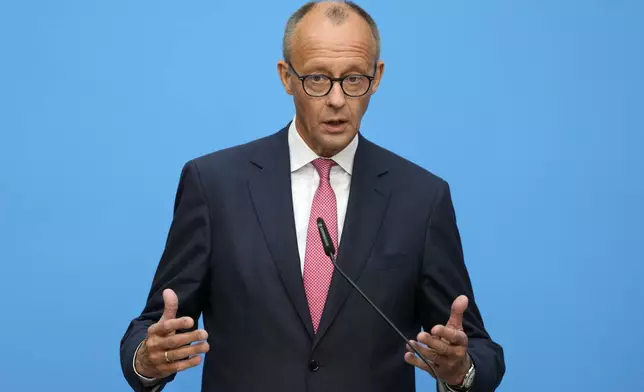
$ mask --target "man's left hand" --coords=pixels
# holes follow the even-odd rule
[[[459,295],[452,304],[450,317],[446,325],[437,325],[432,328],[430,333],[422,332],[417,335],[418,342],[409,341],[433,366],[436,374],[432,372],[422,360],[416,356],[412,349],[408,345],[405,360],[410,364],[429,372],[434,377],[451,385],[461,385],[472,363],[468,353],[468,338],[463,329],[463,315],[468,306],[468,297]]]

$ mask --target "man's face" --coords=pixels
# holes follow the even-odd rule
[[[375,63],[376,44],[368,24],[355,13],[349,11],[349,16],[342,24],[334,25],[324,13],[325,5],[318,5],[301,20],[291,43],[291,65],[298,75],[320,74],[332,77],[361,74],[375,77],[367,94],[360,97],[350,97],[344,94],[339,82],[335,82],[330,92],[322,97],[312,97],[306,93],[300,81],[287,63],[280,61],[277,67],[286,92],[294,96],[297,129],[304,140],[314,152],[321,156],[329,157],[336,154],[347,146],[358,132],[362,118],[368,107],[371,94],[375,93],[384,70],[384,62]]]

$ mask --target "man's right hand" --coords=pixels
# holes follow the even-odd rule
[[[196,366],[201,363],[201,353],[209,352],[209,345],[205,341],[208,336],[206,331],[201,329],[186,333],[177,334],[177,330],[192,328],[195,321],[189,317],[176,318],[178,307],[178,297],[170,288],[163,291],[164,313],[158,322],[149,327],[147,336],[141,345],[136,355],[135,363],[136,371],[143,377],[161,379],[170,375]],[[203,341],[197,344],[192,343]]]

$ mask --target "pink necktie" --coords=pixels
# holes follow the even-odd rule
[[[312,163],[318,172],[320,179],[319,185],[313,199],[307,234],[303,280],[314,329],[316,334],[324,308],[333,272],[333,265],[324,252],[317,225],[317,218],[321,217],[325,222],[335,247],[337,250],[337,208],[336,197],[329,181],[331,167],[336,164],[333,160],[325,159],[316,159]]]

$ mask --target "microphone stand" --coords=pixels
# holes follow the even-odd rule
[[[348,276],[338,265],[335,258],[335,248],[329,234],[325,223],[322,218],[317,218],[317,224],[323,245],[324,251],[330,259],[335,268],[344,278],[380,315],[397,333],[414,352],[428,367],[435,376],[436,372],[433,366],[409,341],[405,336],[389,319],[364,293]]]

